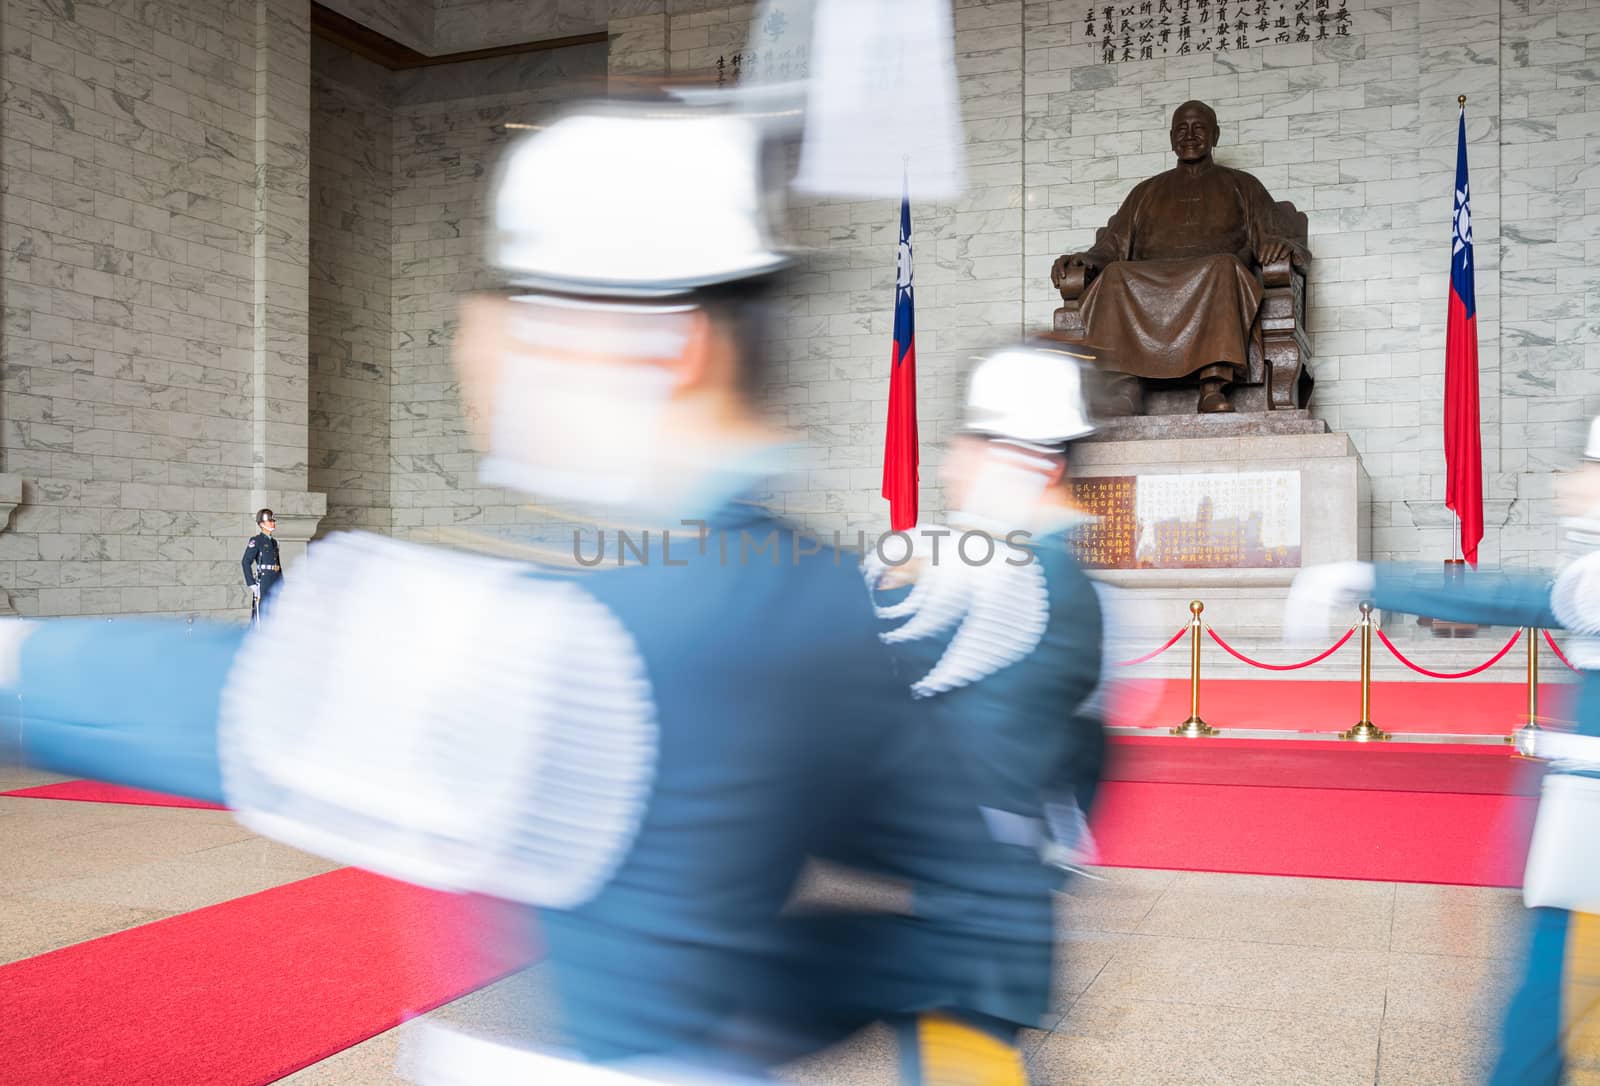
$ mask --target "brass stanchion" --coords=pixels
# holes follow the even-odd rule
[[[1360,623],[1361,637],[1360,682],[1361,705],[1359,721],[1350,729],[1340,734],[1340,738],[1360,742],[1389,740],[1390,736],[1374,725],[1370,718],[1370,696],[1373,623],[1371,617],[1373,607],[1370,601],[1363,601],[1360,605],[1362,619]]]
[[[1190,714],[1187,720],[1170,730],[1170,734],[1188,737],[1204,737],[1218,735],[1218,730],[1206,724],[1200,716],[1199,707],[1199,697],[1201,646],[1203,624],[1200,617],[1204,609],[1204,603],[1195,599],[1189,606],[1192,616],[1190,625],[1191,643],[1191,673]]]
[[[1538,630],[1532,626],[1523,628],[1527,641],[1527,660],[1526,671],[1527,703],[1526,722],[1507,737],[1506,741],[1514,745],[1518,754],[1532,756],[1538,734],[1541,730],[1538,720],[1538,667],[1539,661]]]

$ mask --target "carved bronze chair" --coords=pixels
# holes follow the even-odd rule
[[[1314,382],[1308,333],[1306,329],[1307,287],[1305,271],[1286,260],[1262,268],[1264,294],[1258,321],[1260,336],[1252,336],[1247,370],[1239,386],[1265,388],[1265,410],[1302,408],[1308,403]],[[1064,304],[1054,312],[1054,339],[1067,343],[1084,343],[1085,328],[1080,309],[1081,299],[1093,276],[1087,268],[1068,268],[1060,292]],[[1308,233],[1307,216],[1288,201],[1277,202],[1283,236],[1305,247]]]

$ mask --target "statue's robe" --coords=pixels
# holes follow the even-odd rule
[[[1267,239],[1289,240],[1274,202],[1264,186],[1251,174],[1207,162],[1198,168],[1181,165],[1136,185],[1108,225],[1099,231],[1089,257],[1102,269],[1081,298],[1088,340],[1110,352],[1109,368],[1146,378],[1177,380],[1205,369],[1203,376],[1223,376],[1245,369],[1264,291],[1254,255]],[[1303,264],[1309,254],[1291,242],[1296,263]]]

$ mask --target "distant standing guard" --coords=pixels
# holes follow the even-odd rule
[[[263,508],[256,514],[256,522],[261,531],[248,541],[241,562],[246,584],[252,594],[252,613],[257,622],[265,618],[269,600],[283,579],[279,547],[274,535],[276,522],[272,509]]]

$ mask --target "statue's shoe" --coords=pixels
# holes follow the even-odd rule
[[[1143,405],[1142,398],[1136,394],[1120,394],[1107,399],[1104,409],[1106,416],[1115,418],[1139,416],[1143,414]]]
[[[1206,391],[1201,394],[1198,405],[1198,413],[1232,413],[1235,409],[1222,391]]]

